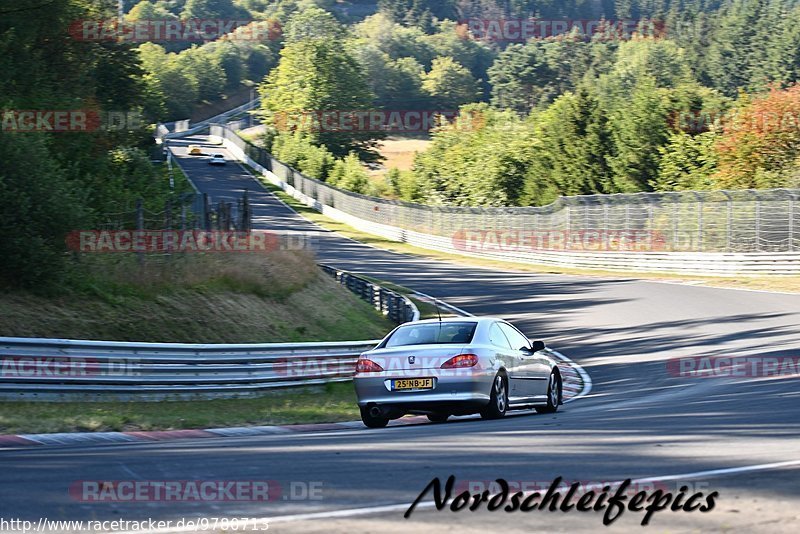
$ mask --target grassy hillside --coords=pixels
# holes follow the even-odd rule
[[[383,336],[393,325],[383,316],[320,271],[309,254],[278,252],[262,256],[239,254],[175,257],[169,260],[149,258],[142,267],[131,257],[82,258],[80,284],[55,294],[37,294],[33,292],[11,291],[0,294],[0,336],[7,336],[166,342],[197,342],[201,343],[321,341],[375,339]]]

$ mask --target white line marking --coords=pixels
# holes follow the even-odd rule
[[[398,503],[388,505],[288,515],[257,518],[250,518],[245,521],[230,520],[229,527],[234,530],[237,526],[243,528],[255,524],[268,524],[293,522],[318,519],[330,519],[389,512],[403,512],[408,509],[411,503]],[[778,469],[784,467],[800,466],[800,459],[788,461],[718,469],[671,475],[666,475],[640,478],[632,480],[633,485],[656,482],[696,479],[703,477],[708,478],[740,473]],[[191,532],[196,532],[196,526],[178,528],[168,528],[115,533],[119,534],[141,534],[145,531],[149,534],[161,534]],[[425,501],[418,504],[417,509],[435,508],[435,501]],[[622,484],[624,479],[607,484],[613,488]]]
[[[583,387],[579,393],[567,399],[563,400],[564,404],[588,395],[591,391],[593,384],[590,375],[586,372],[584,368],[566,356],[553,349],[549,349],[554,355],[566,363],[580,375]]]

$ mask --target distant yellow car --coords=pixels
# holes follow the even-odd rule
[[[202,147],[198,145],[189,145],[188,148],[188,154],[191,155],[203,155]]]

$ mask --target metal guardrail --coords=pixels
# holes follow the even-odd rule
[[[399,324],[406,322],[419,320],[420,314],[414,303],[404,296],[382,287],[356,275],[336,269],[328,265],[320,264],[323,271],[332,276],[340,283],[369,303],[377,310],[381,312],[394,322]]]
[[[197,398],[232,398],[257,396],[265,390],[283,387],[320,384],[351,379],[359,354],[375,346],[379,340],[316,343],[224,344],[142,343],[1,337],[0,342],[0,398],[7,400],[182,400]]]
[[[563,197],[549,206],[513,208],[482,208],[430,206],[366,196],[343,190],[305,176],[274,158],[262,148],[253,145],[222,125],[212,125],[209,134],[220,138],[230,152],[296,199],[332,218],[368,233],[427,249],[482,258],[575,268],[728,276],[749,275],[800,275],[800,190],[724,191],[626,194]],[[633,233],[633,250],[611,250],[589,246],[571,247],[575,239],[588,240],[590,246],[616,233]],[[560,248],[544,247],[524,241],[557,236],[564,243]]]

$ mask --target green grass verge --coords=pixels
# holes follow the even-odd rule
[[[563,268],[551,266],[483,259],[429,250],[394,241],[358,230],[344,223],[332,219],[298,201],[257,173],[252,172],[262,183],[280,199],[308,220],[351,239],[394,252],[414,255],[435,260],[487,268],[547,274],[580,276],[584,277],[637,279],[657,281],[686,282],[714,287],[800,293],[800,276],[771,276],[731,278],[644,272],[620,272],[590,269]]]
[[[158,430],[193,429],[221,427],[350,421],[360,418],[352,382],[342,382],[316,387],[306,387],[275,391],[256,399],[235,399],[196,401],[147,402],[0,402],[0,434],[31,433]]]

